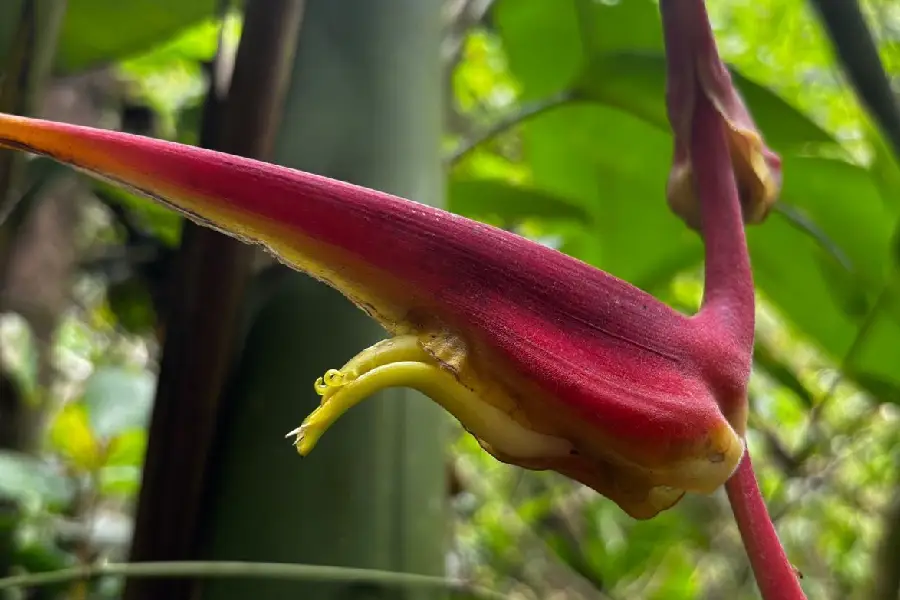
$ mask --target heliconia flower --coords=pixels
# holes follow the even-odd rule
[[[739,210],[726,194],[708,205],[705,222],[718,225],[717,256],[707,256],[707,291],[702,311],[695,317],[684,316],[634,286],[578,260],[514,234],[425,205],[331,179],[213,151],[133,135],[0,114],[0,145],[47,156],[166,204],[199,223],[266,248],[287,264],[333,286],[382,325],[393,337],[368,348],[339,369],[329,371],[314,385],[323,402],[294,433],[299,453],[305,454],[344,411],[383,387],[414,387],[443,406],[497,459],[527,468],[558,471],[609,497],[635,518],[648,518],[676,503],[685,492],[711,493],[733,474],[743,456],[754,293],[749,275]],[[727,329],[750,308],[750,328]]]
[[[696,191],[690,152],[691,122],[698,96],[705,95],[721,115],[727,126],[728,148],[738,187],[745,223],[754,224],[764,221],[779,194],[782,181],[781,161],[778,155],[768,149],[718,53],[715,41],[703,0],[664,0],[660,2],[667,63],[667,108],[674,135],[674,154],[667,187],[667,199],[672,210],[694,229],[700,230],[700,206]]]

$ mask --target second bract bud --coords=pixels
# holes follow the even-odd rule
[[[767,147],[718,52],[703,0],[660,0],[660,11],[662,16],[667,62],[667,108],[674,135],[674,155],[667,188],[667,199],[670,206],[691,228],[699,230],[701,225],[700,206],[694,180],[689,148],[691,121],[698,94],[704,94],[718,111],[727,125],[729,150],[746,224],[757,224],[765,219],[780,193],[782,178],[780,158]]]

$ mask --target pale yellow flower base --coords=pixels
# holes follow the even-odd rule
[[[506,455],[523,459],[564,456],[572,450],[571,443],[564,439],[535,432],[522,426],[501,410],[482,399],[462,383],[423,349],[415,335],[404,335],[382,341],[364,350],[338,370],[332,369],[315,382],[315,391],[323,397],[320,406],[306,418],[300,427],[288,433],[287,437],[296,436],[295,445],[301,455],[308,455],[325,431],[346,411],[366,398],[383,389],[393,387],[405,387],[418,390],[440,405],[460,421],[465,428],[481,442]]]

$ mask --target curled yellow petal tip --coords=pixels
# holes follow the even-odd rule
[[[317,394],[323,397],[323,402],[325,397],[345,384],[347,380],[351,380],[355,375],[349,372],[345,373],[336,369],[331,369],[326,372],[324,376],[317,379],[314,384],[314,388]]]
[[[323,398],[319,407],[302,422],[301,426],[286,435],[295,437],[295,445],[301,456],[309,454],[327,429],[350,408],[379,391],[393,387],[406,387],[418,390],[450,412],[476,438],[505,455],[525,459],[567,455],[572,449],[571,442],[561,438],[536,432],[515,421],[512,417],[461,383],[456,376],[423,349],[415,335],[403,335],[380,342],[360,353],[339,370],[332,369],[316,381],[315,388]]]

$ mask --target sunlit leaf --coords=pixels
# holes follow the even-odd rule
[[[95,434],[104,439],[111,440],[123,432],[147,426],[155,390],[155,378],[147,372],[127,370],[123,368],[105,367],[99,369],[89,378],[84,392],[83,401],[88,412],[90,425]]]
[[[75,467],[86,472],[94,471],[102,463],[103,455],[101,444],[92,431],[86,407],[80,403],[69,403],[54,418],[50,427],[50,440],[55,449]]]
[[[107,446],[107,451],[105,467],[117,466],[136,467],[142,465],[147,443],[147,430],[143,428],[136,428],[123,431],[110,439]]]
[[[136,216],[141,224],[158,239],[169,247],[177,247],[180,240],[183,223],[183,219],[175,212],[158,204],[109,184],[101,182],[93,182],[97,192],[105,201],[118,203]]]
[[[100,470],[100,489],[103,494],[129,497],[133,497],[139,490],[141,481],[141,468],[132,466],[109,466]]]
[[[214,15],[217,0],[129,0],[125,2],[114,0],[77,0],[69,3],[59,43],[59,55],[58,69],[65,71],[75,71],[125,58],[135,53],[150,49],[156,44],[165,41],[189,26]]]

